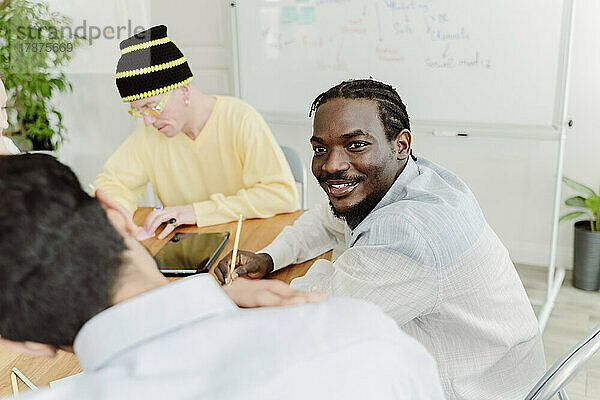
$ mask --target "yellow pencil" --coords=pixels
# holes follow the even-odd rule
[[[243,216],[240,213],[238,220],[236,235],[235,237],[233,249],[231,262],[230,269],[230,282],[232,282],[232,275],[235,269],[238,249],[239,241],[241,230]]]
[[[15,395],[19,394],[19,391],[15,373],[13,372],[11,372],[11,381],[13,393],[13,395]]]

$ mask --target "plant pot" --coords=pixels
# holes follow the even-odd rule
[[[600,289],[600,232],[590,230],[590,225],[589,221],[580,221],[575,223],[574,228],[574,247],[573,270],[573,285],[580,289],[594,291]]]

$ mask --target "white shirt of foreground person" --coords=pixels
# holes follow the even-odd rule
[[[97,315],[85,324],[75,339],[74,348],[85,373],[59,386],[20,397],[24,400],[75,399],[79,400],[158,399],[254,399],[258,400],[277,399],[444,399],[434,360],[420,344],[400,331],[394,322],[374,305],[357,300],[331,299],[319,304],[240,310],[209,276],[196,276],[177,281],[118,304]]]
[[[0,140],[2,140],[5,147],[9,154],[15,155],[20,153],[19,149],[15,146],[11,139],[8,138],[4,136],[0,135]]]
[[[291,286],[297,289],[322,291],[331,296],[358,298],[376,303],[407,333],[413,336],[431,352],[436,360],[446,397],[450,400],[522,400],[545,371],[544,352],[536,318],[523,286],[506,249],[485,220],[474,195],[460,179],[450,172],[424,159],[408,162],[404,170],[379,203],[353,231],[324,205],[303,214],[292,226],[286,227],[270,245],[262,251],[271,255],[276,269],[286,265],[305,261],[345,242],[347,250],[333,263],[318,259],[304,277],[295,279]]]

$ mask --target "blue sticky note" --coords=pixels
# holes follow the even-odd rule
[[[298,17],[297,11],[296,7],[292,6],[286,6],[281,9],[280,22],[285,24],[286,23],[292,23],[297,21]]]
[[[302,7],[300,10],[299,21],[300,23],[305,24],[310,24],[315,23],[316,19],[315,12],[315,8],[313,7]]]

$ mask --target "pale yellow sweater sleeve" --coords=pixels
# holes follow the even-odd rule
[[[279,213],[292,212],[299,208],[297,189],[293,176],[284,155],[263,118],[255,111],[245,116],[236,134],[235,142],[236,152],[233,156],[238,156],[243,165],[243,187],[234,195],[229,196],[219,193],[210,195],[208,200],[194,203],[198,227],[224,223],[236,220],[239,214],[243,215],[245,219],[256,218],[267,218]]]
[[[147,184],[149,180],[144,165],[145,128],[141,124],[120,146],[110,158],[106,162],[102,173],[98,175],[93,185],[98,189],[102,189],[114,200],[133,213],[141,200]]]

